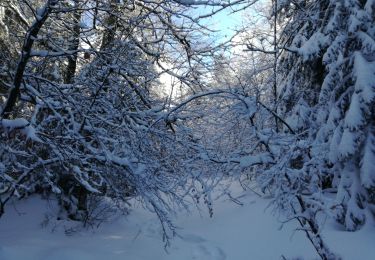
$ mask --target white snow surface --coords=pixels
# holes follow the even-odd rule
[[[136,205],[134,210],[127,216],[118,217],[114,222],[102,224],[98,229],[81,231],[67,236],[61,231],[61,227],[57,227],[57,231],[52,232],[50,227],[42,227],[41,222],[46,211],[46,206],[51,204],[36,197],[23,201],[8,205],[6,214],[0,219],[0,260],[100,260],[104,259],[119,260],[186,260],[190,259],[201,260],[261,260],[282,259],[282,255],[287,259],[319,259],[303,233],[295,230],[299,226],[294,222],[289,222],[280,229],[281,223],[271,209],[267,207],[271,200],[258,197],[250,191],[244,192],[237,189],[237,198],[245,205],[241,206],[223,197],[216,202],[213,218],[209,218],[207,212],[195,210],[189,214],[182,212],[176,219],[176,224],[180,227],[179,236],[174,238],[171,245],[166,253],[161,238],[161,229],[155,216]],[[323,235],[331,249],[346,259],[353,259],[369,260],[373,259],[375,251],[373,244],[375,240],[375,229],[373,223],[367,225],[360,232],[347,232],[333,222],[327,221]]]

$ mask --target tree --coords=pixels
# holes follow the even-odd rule
[[[202,58],[216,49],[206,44],[194,44],[194,38],[203,32],[199,21],[204,18],[187,15],[190,7],[198,5],[209,5],[216,9],[205,16],[242,2],[208,1],[124,1],[120,3],[111,0],[87,1],[21,1],[8,1],[4,9],[23,18],[20,23],[22,28],[14,39],[13,52],[19,52],[19,59],[5,85],[10,94],[2,102],[0,131],[2,138],[0,145],[1,192],[0,213],[4,212],[4,205],[14,197],[21,198],[33,193],[42,193],[57,197],[61,206],[60,218],[70,218],[87,222],[89,197],[112,198],[122,207],[128,207],[127,201],[131,197],[135,197],[143,202],[146,207],[158,215],[167,240],[175,229],[168,215],[176,207],[186,207],[184,196],[192,196],[190,191],[195,185],[189,162],[197,157],[193,139],[187,128],[166,117],[163,100],[157,95],[160,74],[156,68],[161,67],[163,72],[172,74],[184,84],[194,87],[199,83],[194,67],[198,64],[204,68],[206,61]],[[177,67],[182,68],[179,74],[172,70],[163,70],[163,61],[173,60]]]
[[[293,126],[302,132],[308,128],[312,129],[306,137],[311,143],[311,153],[314,158],[314,150],[320,146],[327,159],[321,159],[319,170],[321,178],[321,182],[338,189],[336,210],[338,219],[349,230],[356,230],[364,223],[367,209],[371,211],[373,182],[374,177],[368,161],[373,156],[373,121],[374,83],[372,76],[375,72],[372,54],[375,47],[374,42],[375,37],[373,29],[374,5],[373,1],[323,1],[318,4],[314,2],[305,2],[302,6],[295,5],[293,12],[293,27],[299,30],[289,41],[289,49],[293,52],[285,55],[282,64],[291,71],[285,73],[282,93],[283,99],[287,101],[284,110],[291,120],[302,123]],[[299,14],[312,19],[302,23],[297,20]],[[289,6],[282,6],[283,10],[294,5]],[[314,17],[313,13],[319,14]]]
[[[289,147],[284,147],[275,161],[279,162],[259,177],[265,188],[271,187],[279,207],[286,209],[305,226],[312,236],[319,234],[319,212],[333,213],[338,221],[351,231],[358,230],[365,222],[367,218],[373,218],[373,203],[374,169],[370,162],[374,155],[373,142],[374,116],[374,83],[373,76],[375,72],[374,61],[374,1],[326,1],[280,1],[277,9],[279,18],[286,22],[281,32],[279,46],[281,53],[278,66],[279,80],[279,110],[287,123],[296,134],[291,136]],[[329,252],[324,252],[324,248],[312,240],[322,258],[330,258]],[[337,193],[334,202],[323,195],[329,191]],[[291,131],[283,126],[286,133]]]

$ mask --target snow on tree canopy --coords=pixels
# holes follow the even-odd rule
[[[285,14],[290,16],[293,22],[286,25],[284,31],[294,35],[281,35],[281,40],[290,51],[282,52],[278,66],[279,70],[281,96],[280,107],[286,107],[284,116],[291,124],[301,116],[299,98],[303,97],[311,113],[305,120],[306,124],[296,128],[299,132],[301,137],[307,142],[316,155],[319,148],[323,156],[319,158],[310,158],[311,154],[307,151],[307,157],[299,156],[300,163],[294,159],[292,164],[301,167],[310,173],[319,173],[318,178],[330,180],[326,185],[338,188],[337,201],[342,207],[340,211],[337,206],[337,220],[350,230],[359,229],[365,222],[368,215],[363,211],[373,211],[373,199],[375,190],[368,187],[373,187],[374,171],[373,133],[375,125],[374,115],[375,111],[375,8],[373,0],[362,1],[348,0],[325,0],[321,1],[298,1],[302,9],[297,8],[292,1],[282,1],[280,8]],[[309,16],[308,22],[304,19]]]
[[[345,126],[353,130],[359,130],[359,127],[363,125],[361,124],[364,122],[363,113],[361,110],[361,104],[359,95],[357,93],[353,93],[352,98],[349,109],[346,114],[345,117]]]
[[[20,131],[22,135],[26,136],[26,138],[37,142],[43,142],[37,136],[35,130],[26,119],[22,118],[12,119],[14,120],[5,119],[1,119],[1,125],[4,130],[9,133],[15,130],[19,130]]]
[[[361,184],[365,187],[369,189],[371,188],[374,189],[375,187],[375,128],[371,127],[368,131],[367,138],[365,141],[364,147],[363,156],[360,162],[360,164]]]
[[[269,154],[265,153],[266,154],[262,154],[251,156],[252,155],[241,157],[239,160],[241,169],[242,168],[244,168],[258,164],[267,163],[269,163],[273,161]]]
[[[374,101],[375,95],[375,61],[370,62],[364,58],[362,54],[357,51],[354,55],[354,75],[356,76],[355,83],[355,90],[361,98],[359,101],[364,103],[369,104]],[[373,46],[375,49],[375,41]]]
[[[329,36],[324,34],[320,32],[318,32],[314,34],[305,42],[302,45],[298,50],[298,54],[302,56],[304,61],[306,61],[309,59],[318,55],[320,51],[328,46],[330,42],[329,40]]]

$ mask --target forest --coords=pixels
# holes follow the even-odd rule
[[[240,207],[250,199],[233,194],[246,191],[265,203],[258,211],[264,210],[287,225],[294,222],[293,228],[284,234],[287,241],[293,232],[301,233],[315,254],[302,256],[279,254],[279,259],[352,259],[337,247],[331,248],[324,235],[327,220],[340,231],[339,236],[355,236],[374,243],[375,229],[375,0],[0,0],[0,233],[10,229],[22,236],[22,231],[12,224],[15,205],[33,205],[47,201],[54,206],[54,212],[36,219],[27,216],[32,211],[45,211],[44,207],[30,206],[22,220],[37,225],[43,221],[46,230],[64,226],[70,227],[58,232],[75,236],[81,232],[100,229],[114,221],[113,216],[131,217],[138,210],[135,205],[155,218],[161,250],[168,251],[180,235],[179,214],[196,210],[213,219],[221,214],[216,209],[218,198],[226,197],[229,203]],[[188,259],[217,260],[267,259],[244,254],[244,258],[226,257],[221,250],[210,256],[198,253],[191,258],[175,257],[176,260]],[[0,235],[0,260],[32,259],[13,256],[1,247],[6,238]],[[350,244],[343,244],[351,250],[364,253],[358,259],[374,259],[373,247],[364,252]],[[234,21],[235,17],[242,19],[229,31],[220,27],[220,20]],[[35,259],[74,259],[70,256],[54,257],[35,256]],[[160,259],[125,256],[119,259]],[[252,228],[251,221],[241,224]],[[143,235],[140,228],[136,238]],[[76,259],[86,259],[75,254]]]

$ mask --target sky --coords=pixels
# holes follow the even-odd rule
[[[216,30],[218,35],[224,40],[234,35],[235,33],[233,29],[241,25],[242,19],[243,11],[232,13],[230,9],[229,8],[227,9],[222,11],[209,18],[206,20],[206,24],[211,24],[210,28],[214,29]],[[211,9],[202,7],[197,9],[197,13],[204,14],[209,13]]]
[[[204,20],[204,24],[209,28],[215,30],[217,37],[215,37],[218,42],[224,42],[230,38],[235,35],[235,28],[241,25],[243,18],[242,20],[243,13],[250,10],[240,11],[233,14],[229,8],[217,13],[213,16]],[[161,76],[160,80],[165,87],[163,91],[165,95],[169,95],[172,91],[171,87],[176,79],[172,76],[164,73]],[[199,7],[194,11],[194,15],[201,15],[210,13],[212,8],[210,7]],[[177,93],[177,86],[173,90],[174,93]],[[163,64],[167,67],[169,65]]]
[[[233,29],[238,26],[241,25],[242,17],[241,18],[242,12],[232,13],[231,14],[229,10],[223,10],[225,11],[221,12],[214,17],[213,20],[218,23],[218,28],[220,29],[221,33],[225,38],[225,36],[229,37],[233,36],[234,32]]]

